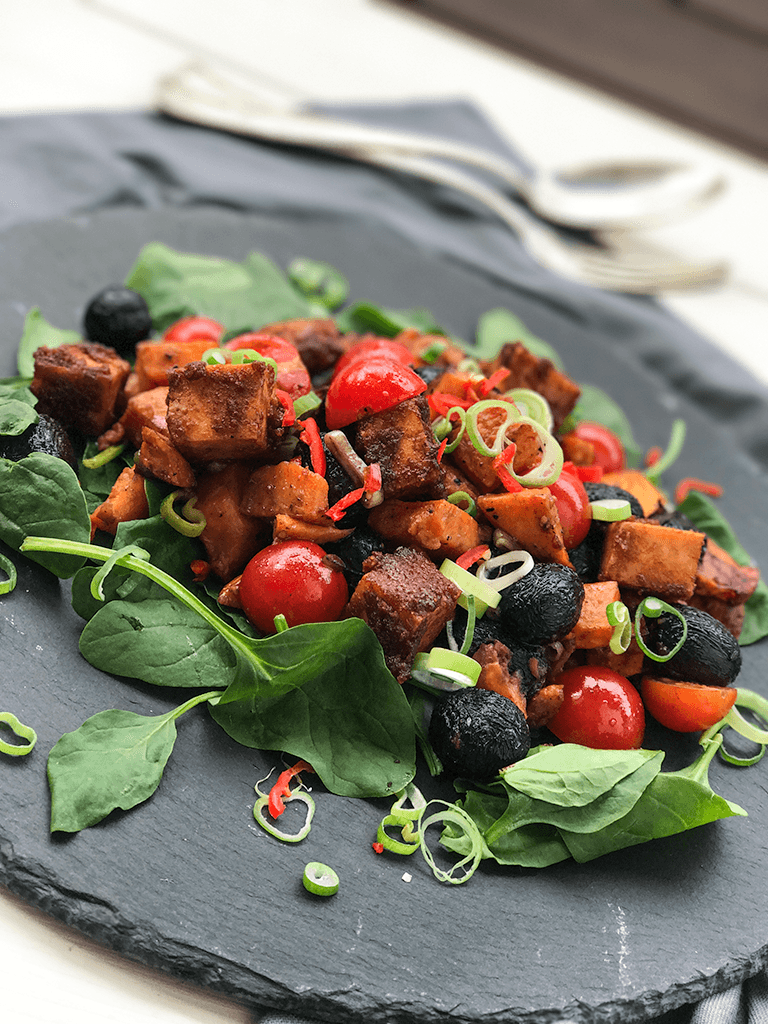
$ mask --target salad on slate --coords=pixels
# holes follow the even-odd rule
[[[684,445],[685,423],[674,422],[667,450],[641,456],[622,411],[602,392],[569,378],[555,352],[504,309],[483,316],[473,345],[449,337],[425,310],[393,311],[362,302],[345,308],[347,281],[328,264],[298,259],[285,274],[259,253],[240,263],[180,253],[154,242],[144,248],[124,285],[110,285],[88,302],[82,331],[58,330],[32,309],[21,340],[18,377],[0,382],[0,539],[71,583],[72,605],[84,621],[79,651],[100,670],[190,692],[187,700],[161,717],[105,708],[54,744],[48,759],[52,831],[76,832],[152,796],[173,749],[177,717],[205,703],[214,722],[239,744],[280,753],[294,762],[254,804],[255,819],[276,837],[295,842],[309,831],[315,806],[304,779],[312,773],[332,794],[393,799],[372,846],[379,852],[423,853],[439,878],[458,884],[484,859],[528,867],[581,860],[746,811],[711,790],[707,771],[715,752],[743,765],[759,759],[724,753],[722,732],[728,725],[764,750],[767,700],[738,686],[742,647],[768,633],[767,588],[716,507],[717,483],[687,479],[669,496],[660,482]],[[685,770],[663,772],[664,751],[643,748],[647,715],[674,731],[700,734],[701,755]],[[431,773],[452,778],[458,800],[427,802],[415,784],[417,750]],[[2,719],[20,740],[1,749],[16,756],[33,748],[35,731],[7,710]],[[437,824],[442,846],[460,857],[448,872],[439,867],[424,837]],[[279,815],[292,799],[306,804],[306,822],[295,834],[282,828]],[[16,568],[5,558],[5,594],[13,590]]]

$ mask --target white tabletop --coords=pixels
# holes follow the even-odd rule
[[[686,220],[655,231],[652,238],[682,253],[726,257],[734,268],[731,283],[708,291],[663,296],[666,305],[768,384],[768,164],[422,19],[414,12],[364,0],[218,0],[215,5],[164,0],[4,0],[0,42],[0,113],[16,114],[55,110],[151,108],[155,82],[192,55],[214,55],[275,77],[320,100],[352,101],[466,97],[473,100],[533,163],[546,167],[616,156],[695,160],[719,168],[729,181],[726,193],[709,207]],[[253,1021],[250,1011],[122,960],[0,890],[0,953],[4,982],[1,1000],[6,1019],[49,1024],[198,1024]]]

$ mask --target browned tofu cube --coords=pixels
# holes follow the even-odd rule
[[[34,375],[30,389],[37,399],[37,410],[56,419],[64,425],[74,427],[90,436],[96,436],[104,432],[118,417],[118,407],[124,385],[130,372],[130,365],[112,349],[98,344],[83,343],[61,346],[57,348],[39,347],[34,354]]]
[[[506,390],[515,387],[527,388],[541,394],[547,401],[552,412],[555,432],[559,429],[567,416],[573,409],[581,393],[577,384],[555,367],[549,359],[538,357],[532,353],[519,341],[504,344],[498,355],[489,368],[490,373],[502,367],[509,369],[509,377],[500,385]]]
[[[412,498],[422,496],[430,496],[439,490],[442,478],[440,466],[437,460],[438,445],[431,426],[428,405],[424,396],[420,395],[383,412],[368,416],[357,424],[355,448],[368,464],[378,463],[381,467],[383,492],[386,498]]]
[[[607,528],[599,576],[600,580],[615,580],[620,587],[627,587],[642,594],[649,594],[673,601],[688,601],[693,594],[705,535],[696,531],[675,529],[640,519],[631,519],[611,524]]]
[[[444,499],[419,502],[407,502],[396,499],[387,499],[369,513],[369,523],[373,530],[385,539],[399,544],[418,547],[433,558],[456,558],[483,542],[483,536],[477,521],[467,511]]]
[[[298,519],[316,523],[322,520],[328,508],[328,484],[325,478],[295,462],[283,462],[275,465],[264,465],[253,471],[244,490],[241,507],[244,514],[267,519],[273,518],[279,514],[286,514]],[[325,520],[325,525],[331,525],[330,520]]]
[[[240,573],[250,559],[267,541],[268,524],[243,513],[239,507],[252,467],[246,463],[232,462],[217,472],[209,472],[200,476],[197,483],[195,508],[203,513],[206,519],[206,525],[201,536],[212,571],[222,580],[228,581]]]
[[[272,366],[261,360],[248,363],[208,365],[198,361],[170,371],[167,404],[167,426],[173,444],[190,461],[195,463],[267,457],[281,433],[282,407],[275,394],[275,375]]]
[[[460,589],[446,578],[425,555],[413,549],[399,548],[393,553],[376,553],[364,562],[365,573],[351,597],[346,610],[347,617],[359,617],[368,623],[381,642],[387,666],[400,684],[408,680],[415,654],[428,649],[454,614]]]
[[[260,333],[277,336],[294,345],[298,351],[302,361],[311,375],[320,373],[330,368],[349,347],[349,342],[341,335],[333,318],[299,318],[270,324],[260,328]]]

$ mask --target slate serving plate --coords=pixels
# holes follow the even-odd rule
[[[728,820],[581,865],[569,862],[538,872],[482,867],[466,887],[441,886],[420,860],[374,855],[370,845],[385,804],[347,800],[319,791],[313,832],[300,846],[284,846],[257,829],[252,820],[253,785],[280,759],[233,744],[200,709],[181,720],[176,747],[158,792],[147,804],[72,837],[49,836],[45,759],[54,742],[93,713],[113,706],[159,714],[177,704],[177,694],[100,674],[80,658],[76,645],[81,625],[68,604],[67,587],[18,555],[19,585],[0,601],[3,660],[2,704],[39,731],[39,743],[32,755],[0,764],[0,882],[23,898],[116,951],[259,1008],[274,1007],[327,1021],[399,1024],[510,1024],[522,1021],[636,1021],[721,990],[756,972],[766,961],[768,897],[764,866],[768,848],[768,766],[745,770],[714,764],[713,787],[748,810],[750,817]],[[157,239],[183,250],[239,258],[256,248],[282,264],[299,255],[329,260],[349,276],[352,296],[398,307],[428,306],[449,329],[467,338],[482,311],[507,305],[559,349],[571,375],[609,390],[623,404],[642,447],[666,443],[672,418],[685,416],[690,437],[675,473],[719,480],[727,488],[720,505],[759,564],[768,566],[765,526],[768,492],[765,473],[737,448],[715,417],[644,368],[631,354],[647,330],[639,311],[602,317],[600,294],[594,293],[594,317],[575,318],[555,292],[545,298],[420,249],[382,224],[341,217],[239,214],[205,210],[117,212],[16,228],[0,236],[0,376],[15,373],[15,350],[25,312],[35,304],[58,327],[78,327],[86,300],[101,287],[124,277],[143,243]],[[312,899],[301,887],[302,866],[311,859],[334,865],[342,886],[331,900]],[[646,746],[665,745],[670,769],[694,759],[696,741],[649,729]],[[766,644],[746,648],[741,684],[766,694]]]

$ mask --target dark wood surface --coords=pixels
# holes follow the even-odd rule
[[[768,158],[768,0],[539,0],[389,0],[403,7],[457,27],[502,47],[760,157]]]

